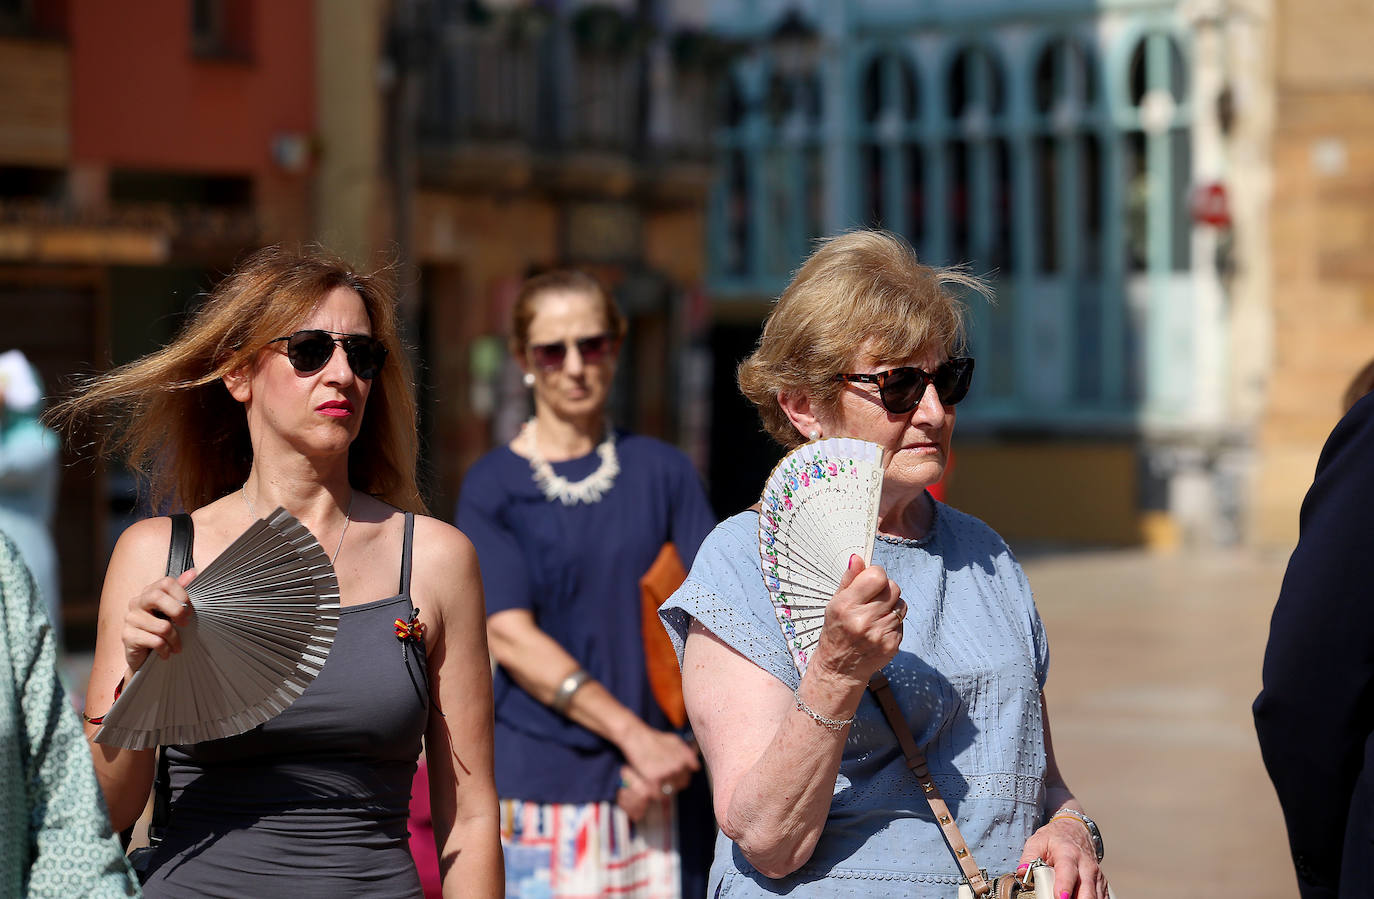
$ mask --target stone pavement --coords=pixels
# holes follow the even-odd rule
[[[1046,691],[1056,755],[1067,782],[1102,827],[1107,850],[1104,868],[1122,899],[1209,897],[1281,898],[1298,896],[1279,806],[1262,766],[1249,708],[1259,688],[1263,648],[1287,556],[1228,550],[1209,553],[1158,555],[1132,551],[1039,555],[1022,558],[1051,640],[1051,669]]]

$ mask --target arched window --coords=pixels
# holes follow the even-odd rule
[[[1140,38],[1130,56],[1127,84],[1132,115],[1124,139],[1126,187],[1126,255],[1130,271],[1185,271],[1191,267],[1191,230],[1185,198],[1191,181],[1191,138],[1184,109],[1189,89],[1187,68],[1179,43],[1165,33],[1150,33]]]
[[[886,228],[903,233],[919,248],[924,239],[925,221],[922,185],[923,153],[914,133],[919,113],[919,97],[917,77],[912,63],[897,51],[885,51],[871,59],[864,69],[861,81],[862,101],[862,136],[860,145],[863,197],[862,216],[868,226]]]
[[[1102,241],[1103,208],[1101,139],[1093,113],[1097,86],[1096,61],[1090,49],[1076,38],[1062,37],[1049,42],[1035,58],[1032,96],[1035,130],[1033,140],[1034,200],[1037,213],[1033,267],[1038,274],[1075,276],[1100,271],[1103,252]]]
[[[815,71],[792,73],[775,71],[769,76],[766,103],[767,136],[761,148],[766,243],[763,263],[766,275],[785,278],[805,256],[809,241],[823,232],[823,174],[821,134],[822,94],[819,76]]]
[[[952,136],[944,148],[948,187],[947,206],[950,234],[949,261],[974,263],[979,267],[1006,272],[1015,261],[1011,250],[1012,183],[1010,151],[1006,130],[1007,87],[1005,69],[999,56],[988,46],[974,42],[959,49],[953,56],[947,69],[944,90],[944,111],[952,123]]]

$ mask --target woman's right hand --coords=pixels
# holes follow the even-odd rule
[[[193,610],[185,587],[191,583],[197,573],[195,569],[189,569],[176,578],[165,576],[152,583],[130,601],[123,628],[122,639],[126,663],[130,672],[136,672],[151,653],[155,652],[164,659],[181,650],[182,646],[177,627],[187,625]]]
[[[674,733],[655,729],[642,723],[619,745],[627,762],[648,795],[669,796],[687,786],[693,773],[701,768],[696,748]]]
[[[889,662],[895,655],[900,645],[907,606],[896,583],[888,578],[884,569],[875,565],[864,567],[860,556],[851,555],[848,566],[841,579],[840,586],[828,604],[820,639],[810,661],[810,667],[816,667],[850,685],[865,686],[870,676]]]

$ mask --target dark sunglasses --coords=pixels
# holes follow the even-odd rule
[[[873,374],[837,374],[834,380],[877,384],[882,406],[891,414],[905,414],[915,408],[920,402],[929,384],[934,384],[938,396],[942,404],[948,406],[956,405],[966,396],[970,386],[975,360],[971,357],[953,357],[930,372],[914,367],[902,367]]]
[[[568,341],[530,345],[529,350],[535,365],[544,371],[555,371],[562,369],[567,357],[569,344],[574,344],[584,364],[591,365],[601,362],[611,354],[614,343],[610,334],[604,333]]]
[[[285,342],[287,359],[295,369],[303,373],[312,373],[323,367],[333,355],[335,344],[342,346],[349,366],[356,376],[365,380],[372,380],[379,372],[388,354],[388,350],[381,340],[366,335],[344,334],[317,329],[297,331],[289,336],[273,339],[269,344]]]

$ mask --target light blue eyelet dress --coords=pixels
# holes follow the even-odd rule
[[[935,526],[923,541],[875,540],[874,559],[900,587],[909,607],[900,651],[884,670],[940,788],[979,866],[998,874],[1015,868],[1026,840],[1044,820],[1046,762],[1040,696],[1048,668],[1048,647],[1028,582],[1005,542],[980,520],[938,503]],[[960,880],[960,871],[876,701],[866,694],[848,735],[825,830],[811,858],[789,877],[773,880],[756,871],[724,833],[718,837],[708,896],[717,897],[952,897]],[[680,655],[692,618],[793,690],[800,682],[764,586],[758,552],[758,514],[748,510],[721,523],[703,543],[686,582],[659,611]]]

